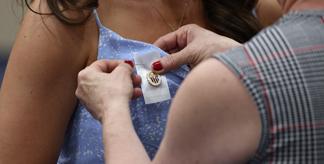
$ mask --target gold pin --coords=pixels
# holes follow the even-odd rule
[[[154,72],[149,72],[147,75],[147,80],[149,83],[151,85],[155,87],[157,87],[161,84],[162,80],[161,76],[158,74],[152,73]]]

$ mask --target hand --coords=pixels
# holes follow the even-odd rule
[[[101,122],[104,112],[114,105],[123,104],[128,104],[132,97],[138,97],[142,95],[140,88],[134,88],[134,86],[138,86],[140,84],[141,80],[139,76],[132,76],[132,70],[133,64],[129,61],[125,62],[117,61],[100,60],[95,62],[80,72],[78,76],[78,86],[76,91],[76,95],[82,102],[93,116]]]
[[[202,28],[196,25],[187,25],[182,27],[176,31],[166,35],[158,39],[154,44],[166,52],[171,54],[153,63],[152,66],[153,71],[157,73],[164,73],[171,70],[176,69],[182,65],[190,65],[192,68],[204,60],[208,58],[212,55],[216,53],[222,52],[234,47],[242,45],[232,39],[217,34]]]

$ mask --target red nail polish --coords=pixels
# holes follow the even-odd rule
[[[157,71],[161,71],[163,68],[163,67],[160,61],[157,61],[152,64],[153,69]]]
[[[134,65],[133,61],[129,60],[127,60],[123,61],[127,64],[129,64],[133,69]]]

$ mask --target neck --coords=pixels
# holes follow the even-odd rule
[[[185,4],[189,4],[191,8],[196,5],[197,7],[197,2],[200,2],[197,0],[146,0],[148,1],[152,1],[154,5],[155,5],[159,8],[170,11],[172,15],[179,17],[181,16],[183,11],[185,8]]]
[[[311,10],[324,10],[324,1],[322,0],[281,0],[280,3],[282,7],[284,12],[294,11]]]
[[[127,38],[139,40],[147,42],[153,42],[159,37],[167,33],[171,32],[169,25],[173,25],[171,26],[176,28],[180,21],[185,24],[193,23],[205,27],[204,13],[202,4],[200,0],[99,0],[99,5],[98,12],[101,20],[104,25],[109,28]],[[185,5],[188,1],[190,3],[189,7],[185,9]],[[184,11],[187,10],[185,16],[183,16]],[[154,7],[160,11],[155,11]]]
[[[191,2],[191,6],[197,6],[200,2],[202,0],[99,0],[100,6],[110,7],[113,3],[113,5],[126,6],[129,8],[137,8],[141,7],[146,10],[154,5],[162,11],[167,10],[171,14],[174,16],[180,16],[184,7],[184,4]]]

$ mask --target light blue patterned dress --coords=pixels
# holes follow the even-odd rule
[[[60,164],[100,164],[104,163],[104,152],[102,138],[102,126],[90,115],[82,104],[79,104],[74,114],[66,133],[65,139],[58,162]],[[171,100],[165,101],[158,103],[146,105],[143,98],[134,100],[130,103],[132,120],[136,131],[146,150],[150,157],[153,158],[157,151],[163,136],[166,124],[168,112],[171,102]],[[134,54],[145,54],[152,51],[160,52],[161,56],[167,55],[166,53],[153,45],[138,41],[126,39],[102,25],[95,11],[97,17],[97,21],[100,31],[98,53],[98,59],[111,59],[134,60]],[[166,75],[171,97],[174,97],[177,90],[189,70],[187,67],[183,67],[178,70],[171,72]]]

